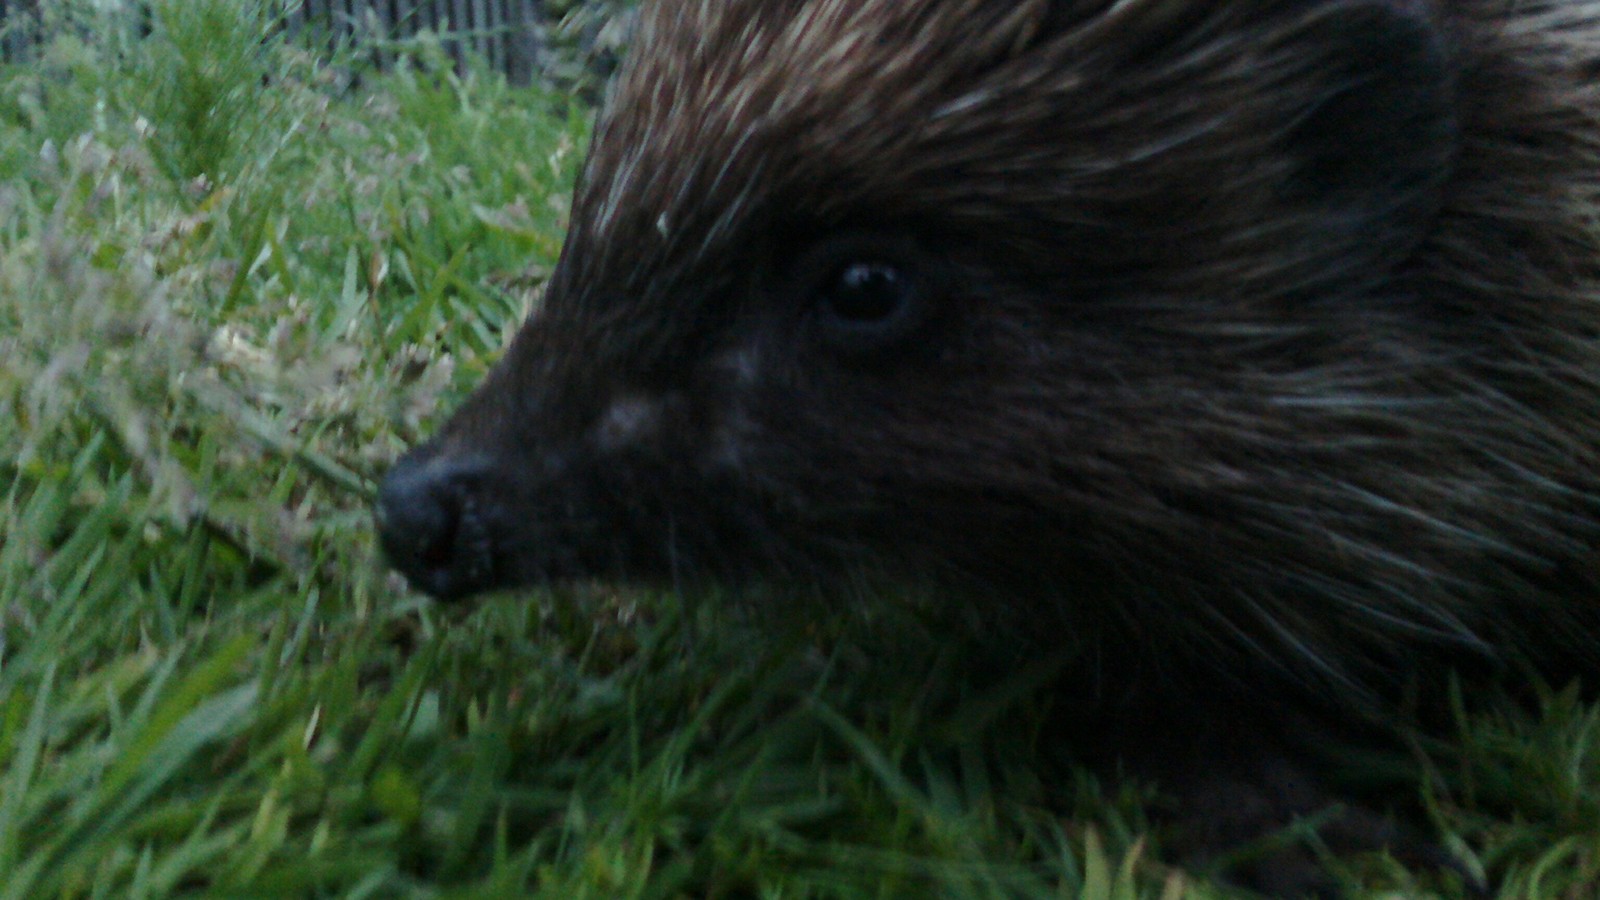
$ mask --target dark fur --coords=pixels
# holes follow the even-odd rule
[[[645,10],[634,52],[599,123],[565,250],[545,300],[488,380],[434,439],[402,461],[383,498],[390,554],[421,585],[442,594],[587,576],[666,582],[886,580],[925,588],[996,634],[1070,644],[1111,704],[1187,705],[1195,694],[1372,712],[1444,662],[1529,660],[1563,676],[1594,669],[1600,629],[1600,3],[1595,0],[1121,0],[674,0]],[[861,351],[820,337],[814,294],[820,271],[858,256],[889,258],[921,279],[931,299],[906,336]]]

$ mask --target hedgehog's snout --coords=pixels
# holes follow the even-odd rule
[[[461,459],[410,454],[398,461],[381,484],[376,513],[381,542],[388,559],[415,587],[440,598],[452,599],[484,590],[492,585],[497,568],[491,531],[486,515],[489,466],[485,459]]]

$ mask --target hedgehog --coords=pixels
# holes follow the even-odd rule
[[[594,579],[646,585],[896,586],[965,616],[1008,652],[1067,656],[1115,757],[1150,772],[1224,836],[1252,830],[1216,810],[1264,807],[1276,821],[1315,805],[1320,774],[1290,751],[1282,722],[1379,720],[1451,670],[1592,674],[1600,652],[1600,1],[1573,0],[661,0],[642,9],[630,54],[597,121],[563,250],[543,298],[485,380],[433,437],[399,459],[379,491],[380,536],[389,559],[417,588],[446,599],[504,587]],[[1190,722],[1202,737],[1183,749],[1150,740],[1142,722]]]

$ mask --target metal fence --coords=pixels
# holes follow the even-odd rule
[[[22,58],[31,47],[35,38],[35,30],[32,26],[38,15],[38,0],[0,0],[0,60]]]
[[[440,35],[442,48],[461,66],[470,53],[480,58],[515,82],[527,82],[534,72],[540,52],[540,27],[545,18],[541,0],[303,0],[285,5],[284,26],[292,35],[309,31],[335,41],[356,37],[366,39],[382,65],[392,58],[385,48],[385,42],[414,36],[425,30]]]
[[[469,55],[475,55],[516,82],[527,82],[537,70],[542,44],[542,27],[546,19],[543,0],[279,0],[281,25],[288,34],[329,46],[356,38],[384,65],[393,59],[394,42],[428,31],[440,35],[442,47],[460,67]],[[0,0],[0,60],[25,60],[42,39],[41,8],[52,0]],[[98,18],[102,23],[115,20],[149,26],[148,10],[140,0],[98,0],[100,9],[120,7],[128,15]]]

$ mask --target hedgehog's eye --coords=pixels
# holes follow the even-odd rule
[[[825,337],[838,348],[849,350],[871,350],[896,341],[911,332],[921,318],[925,298],[919,280],[901,265],[883,260],[859,259],[843,263],[819,284],[816,297],[818,323]]]
[[[894,264],[876,261],[857,261],[846,264],[830,280],[820,299],[823,312],[829,318],[831,327],[855,330],[880,330],[890,325],[907,312],[914,300],[915,287],[911,279]]]
[[[910,238],[878,232],[844,232],[811,243],[782,271],[791,299],[807,319],[811,335],[832,349],[853,355],[868,354],[904,345],[933,321],[944,281],[937,263]]]

